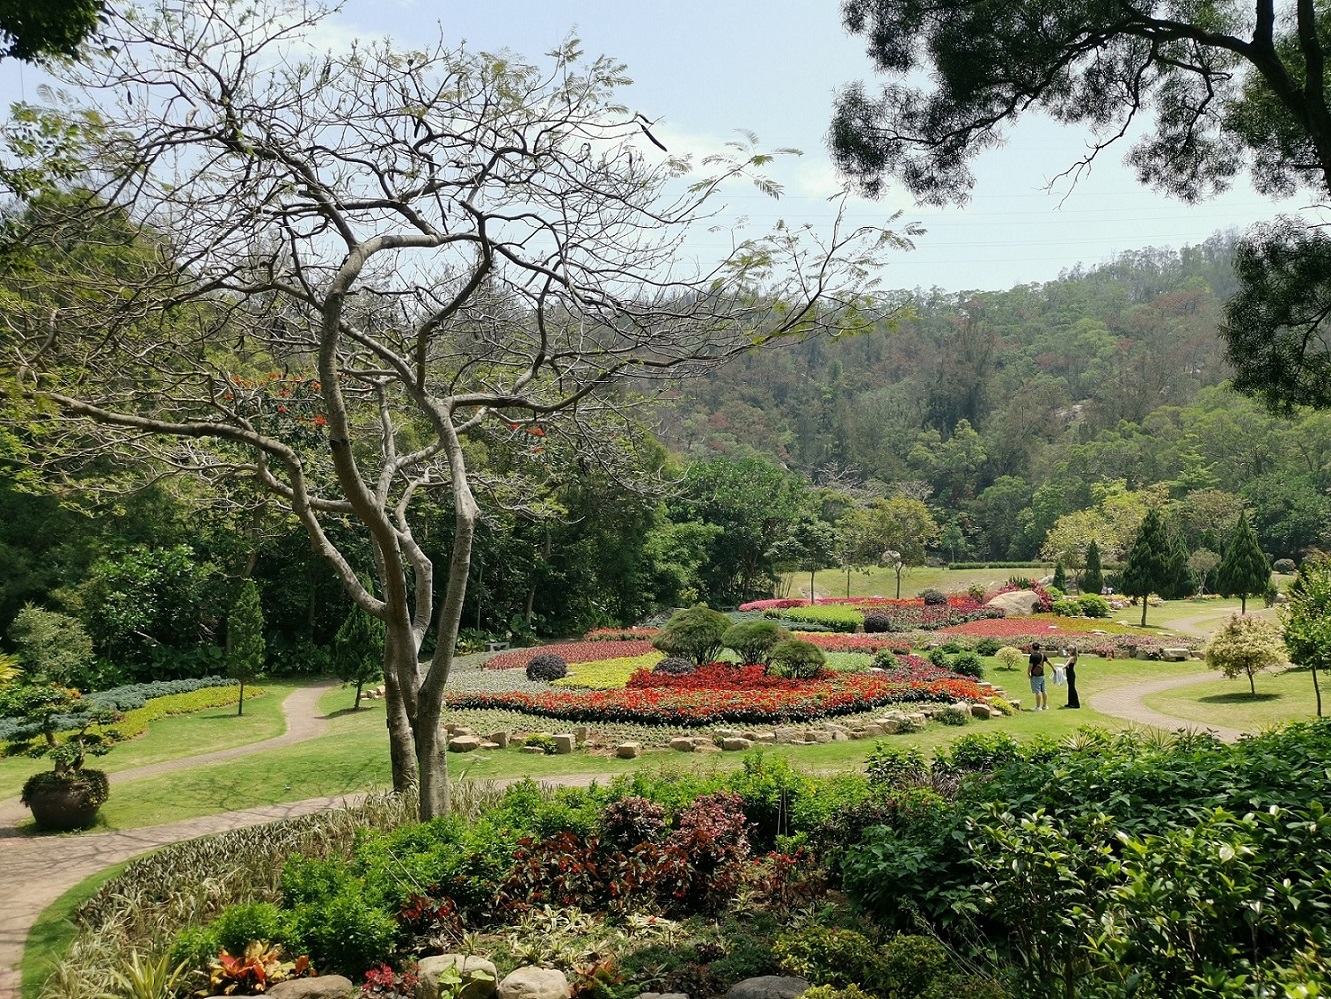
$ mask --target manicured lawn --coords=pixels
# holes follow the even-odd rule
[[[1316,714],[1316,703],[1310,673],[1301,669],[1275,674],[1258,674],[1255,679],[1256,697],[1252,695],[1246,676],[1228,680],[1217,673],[1213,681],[1148,696],[1143,703],[1155,710],[1202,724],[1213,724],[1254,732],[1288,721],[1314,718]],[[1325,675],[1319,674],[1319,682],[1322,687],[1324,712],[1331,710],[1331,685]]]
[[[213,813],[384,787],[391,781],[382,702],[370,702],[357,713],[346,710],[346,692],[333,690],[323,696],[319,709],[332,715],[330,733],[318,739],[225,762],[142,779],[121,786],[102,810],[103,828],[129,829]],[[533,756],[510,750],[449,756],[451,775],[485,779],[627,772],[642,766],[738,765],[739,754],[693,756],[665,750],[649,751],[638,761],[622,761],[605,755]],[[920,734],[888,738],[931,750],[971,731],[1005,731],[1019,738],[1069,734],[1085,724],[1117,729],[1127,723],[1089,710],[1068,711],[1052,708],[1046,713],[1023,712],[1019,716],[961,727],[935,726]],[[1167,663],[1087,658],[1079,671],[1079,689],[1085,698],[1104,688],[1160,677],[1197,672],[1198,663]],[[806,747],[776,747],[773,751],[813,770],[859,767],[875,745],[871,740]],[[1024,675],[1019,671],[1003,672],[989,661],[989,678],[1030,707]],[[532,730],[561,731],[565,726],[551,720],[529,719],[525,726]],[[450,718],[468,722],[466,713],[454,712]],[[1050,698],[1054,706],[1063,701],[1057,690]]]
[[[42,913],[28,934],[20,967],[22,999],[36,999],[45,981],[73,940],[76,932],[71,918],[75,910],[93,895],[101,885],[124,869],[131,862],[127,860],[109,867],[93,875],[66,891]]]
[[[90,765],[112,773],[167,760],[199,755],[274,738],[286,731],[281,702],[302,684],[296,682],[263,683],[264,695],[246,701],[244,716],[237,717],[234,705],[211,708],[192,714],[159,719],[153,722],[142,736],[118,745],[104,758],[92,761]],[[0,760],[0,799],[15,797],[20,793],[24,781],[33,773],[50,767],[44,759],[13,758]]]

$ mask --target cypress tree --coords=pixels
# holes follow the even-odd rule
[[[1063,564],[1060,560],[1056,565],[1051,584],[1065,594],[1069,591],[1066,576]]]
[[[1198,586],[1196,576],[1188,564],[1190,555],[1180,535],[1176,536],[1172,543],[1170,557],[1170,579],[1166,590],[1160,593],[1168,599],[1181,599],[1189,597],[1196,593]]]
[[[243,714],[244,689],[247,682],[252,681],[262,675],[265,662],[266,647],[263,634],[264,622],[258,588],[253,579],[246,579],[227,619],[228,653],[227,657],[228,675],[239,681],[238,716]]]
[[[383,676],[383,664],[386,629],[382,621],[354,605],[334,637],[333,656],[335,675],[345,683],[353,683],[357,686],[353,710],[358,710],[364,685],[376,681]]]
[[[1151,593],[1167,590],[1171,582],[1172,549],[1163,520],[1158,512],[1152,508],[1146,515],[1136,535],[1127,556],[1126,563],[1122,576],[1122,587],[1125,594],[1139,598],[1142,603],[1141,625],[1146,626],[1148,598]]]
[[[1100,550],[1096,541],[1092,540],[1088,547],[1085,558],[1085,567],[1081,577],[1081,588],[1084,593],[1100,594],[1104,587]]]
[[[1271,569],[1270,561],[1262,551],[1257,538],[1245,514],[1240,514],[1235,527],[1226,542],[1216,577],[1216,590],[1226,596],[1239,595],[1241,599],[1241,613],[1246,614],[1246,600],[1249,595],[1264,593],[1270,583]]]

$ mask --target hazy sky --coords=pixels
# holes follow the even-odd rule
[[[772,171],[786,190],[776,202],[747,187],[732,187],[725,192],[731,211],[748,217],[750,229],[767,229],[774,221],[827,223],[832,213],[826,199],[840,187],[824,145],[834,90],[844,83],[870,76],[861,40],[843,33],[839,4],[828,0],[673,0],[669,2],[610,0],[348,0],[330,27],[340,39],[389,37],[418,48],[442,31],[446,40],[489,51],[504,48],[534,59],[576,33],[589,55],[608,54],[626,63],[634,84],[623,95],[629,107],[659,121],[655,131],[673,152],[713,152],[744,129],[756,133],[763,147],[798,146],[805,154]],[[1036,118],[1023,122],[1004,148],[988,153],[976,164],[977,186],[966,208],[923,209],[898,190],[878,202],[853,201],[851,219],[861,223],[882,223],[896,210],[928,229],[911,252],[899,256],[883,279],[887,287],[998,290],[1020,283],[1050,280],[1075,263],[1095,265],[1124,250],[1198,243],[1217,231],[1303,208],[1302,199],[1277,204],[1256,194],[1245,180],[1224,196],[1193,208],[1140,188],[1120,161],[1127,148],[1109,151],[1069,195],[1066,183],[1050,194],[1043,187],[1082,154],[1087,136]],[[0,65],[0,99],[34,98],[40,73],[10,61]],[[692,241],[699,253],[706,253],[707,238]]]

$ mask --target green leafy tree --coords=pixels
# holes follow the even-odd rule
[[[264,672],[266,657],[263,615],[258,587],[252,579],[245,579],[227,620],[227,663],[228,675],[239,681],[238,716],[243,714],[245,684],[259,678]]]
[[[86,669],[93,659],[93,642],[78,620],[67,615],[26,604],[8,629],[8,635],[29,676],[43,679],[66,686],[80,686]]]
[[[0,4],[0,55],[32,62],[39,62],[58,57],[72,58],[78,55],[84,43],[96,30],[102,6],[101,0],[3,0]]]
[[[335,674],[343,683],[354,684],[356,689],[353,710],[358,710],[364,685],[375,683],[383,677],[383,660],[385,629],[383,623],[357,607],[353,607],[335,635],[333,645],[333,659]]]
[[[775,562],[796,566],[809,574],[809,603],[816,604],[815,575],[818,570],[831,567],[837,564],[839,552],[837,531],[832,525],[809,515],[804,515],[791,527],[788,535],[778,546],[775,553]]]
[[[1299,666],[1308,668],[1312,675],[1318,718],[1323,716],[1318,671],[1331,669],[1331,559],[1324,555],[1306,559],[1301,565],[1297,577],[1287,590],[1288,602],[1280,611],[1285,643],[1291,661]]]
[[[1249,596],[1265,593],[1271,581],[1271,567],[1269,559],[1263,552],[1246,515],[1241,515],[1227,540],[1216,575],[1215,588],[1225,596],[1239,595],[1241,599],[1241,613],[1246,614],[1246,601]]]
[[[1163,520],[1158,511],[1153,508],[1147,512],[1128,552],[1122,576],[1122,589],[1125,594],[1139,598],[1142,606],[1141,626],[1146,625],[1149,594],[1168,588],[1172,581],[1172,549]]]
[[[1221,629],[1214,634],[1204,649],[1205,660],[1209,668],[1219,670],[1229,679],[1244,674],[1249,680],[1251,693],[1255,696],[1255,675],[1262,671],[1278,669],[1286,663],[1287,652],[1278,626],[1265,619],[1234,614]]]
[[[767,665],[774,646],[791,637],[786,630],[770,620],[757,620],[740,622],[729,627],[723,635],[722,640],[724,646],[733,650],[739,655],[742,663]]]
[[[1087,547],[1085,557],[1085,565],[1080,578],[1080,587],[1083,592],[1091,594],[1100,594],[1104,587],[1100,549],[1097,541],[1091,540]]]
[[[843,7],[846,28],[868,39],[869,58],[888,82],[876,96],[858,82],[839,92],[829,136],[835,162],[864,192],[877,196],[890,176],[927,204],[963,203],[975,181],[970,161],[1003,141],[1007,130],[1026,114],[1045,114],[1060,122],[1087,126],[1095,134],[1085,159],[1069,168],[1075,176],[1152,110],[1154,127],[1144,132],[1126,156],[1141,182],[1190,202],[1213,196],[1247,168],[1261,193],[1287,195],[1306,187],[1318,201],[1331,193],[1331,106],[1326,57],[1331,11],[1312,1],[1286,7],[1267,0],[1182,5],[1165,1],[1049,4],[1040,0],[847,0]],[[1331,404],[1327,336],[1319,332],[1331,302],[1331,238],[1310,226],[1292,222],[1252,235],[1250,259],[1237,270],[1244,289],[1232,304],[1226,334],[1239,385],[1276,403]]]

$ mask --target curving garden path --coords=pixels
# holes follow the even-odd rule
[[[28,816],[16,799],[0,802],[0,884],[5,885],[4,904],[0,909],[0,999],[19,999],[19,965],[29,930],[43,911],[69,888],[113,864],[171,843],[323,810],[351,800],[345,797],[321,798],[202,817],[124,832],[86,834],[64,837],[32,837],[19,835],[13,826]],[[123,771],[111,776],[116,783],[248,754],[317,737],[327,729],[327,718],[316,715],[317,701],[333,682],[299,689],[283,702],[288,729],[283,736],[250,745]],[[1155,712],[1144,705],[1141,699],[1152,694],[1213,679],[1208,673],[1132,684],[1096,695],[1089,701],[1097,711],[1140,724],[1171,730],[1200,727],[1194,723]],[[599,776],[584,774],[542,782],[563,785],[586,785]],[[1242,733],[1233,729],[1206,725],[1222,739],[1234,742]]]

